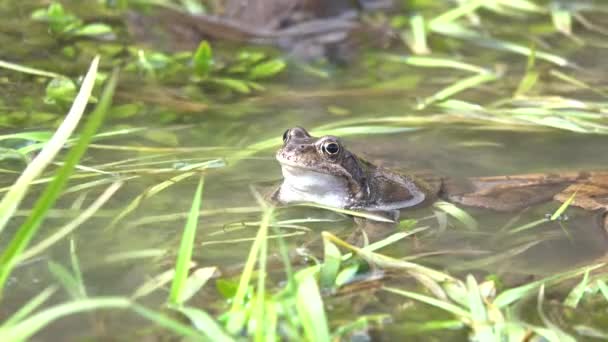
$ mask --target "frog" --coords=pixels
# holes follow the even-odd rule
[[[372,211],[389,211],[418,206],[434,201],[439,190],[422,179],[406,174],[401,174],[386,168],[377,166],[349,151],[339,137],[328,135],[314,138],[302,126],[287,129],[283,135],[283,146],[276,152],[276,158],[281,166],[283,181],[272,196],[275,201],[282,204],[309,202],[331,207]]]
[[[432,204],[438,200],[444,200],[457,204],[506,212],[519,210],[537,204],[552,200],[562,202],[569,201],[570,205],[604,213],[608,210],[608,171],[590,171],[475,177],[458,180],[434,176],[419,177],[414,174],[402,173],[371,163],[350,151],[339,137],[330,135],[315,137],[302,127],[295,127],[286,130],[283,135],[283,143],[275,156],[281,166],[283,181],[271,196],[272,200],[280,204],[307,202],[338,208],[369,211],[395,211]],[[604,215],[604,226],[608,225],[608,216]]]

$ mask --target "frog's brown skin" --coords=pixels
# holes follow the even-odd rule
[[[469,178],[460,182],[436,178],[430,182],[408,175],[403,175],[381,167],[377,167],[347,150],[339,138],[333,136],[313,137],[303,128],[297,127],[285,131],[283,147],[277,151],[276,157],[282,167],[284,181],[272,196],[278,203],[311,202],[335,207],[384,211],[400,209],[431,203],[439,197],[464,205],[504,211],[516,210],[553,199],[564,202],[576,191],[577,195],[571,205],[578,206],[590,210],[608,210],[608,172],[581,172],[550,174],[536,174],[490,177]]]

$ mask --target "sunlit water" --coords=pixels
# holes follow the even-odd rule
[[[93,167],[132,158],[147,158],[132,163],[151,163],[141,168],[180,167],[190,163],[216,159],[225,162],[227,166],[205,171],[203,211],[226,210],[201,216],[194,258],[200,266],[217,266],[229,275],[238,275],[239,266],[246,258],[260,215],[253,191],[267,193],[280,182],[280,167],[273,157],[277,146],[265,149],[241,159],[235,159],[235,153],[257,142],[280,137],[285,129],[298,125],[309,129],[343,120],[414,115],[422,114],[415,110],[416,99],[425,97],[463,75],[446,72],[416,70],[418,78],[404,83],[402,92],[321,95],[325,92],[342,91],[352,85],[352,78],[359,72],[371,72],[359,64],[356,70],[339,71],[331,80],[317,79],[300,80],[297,76],[284,76],[281,81],[300,89],[286,96],[280,89],[270,88],[263,98],[224,105],[203,113],[181,113],[172,109],[159,109],[157,105],[144,106],[138,116],[131,120],[109,119],[105,131],[126,124],[149,129],[123,137],[102,139],[99,144],[119,146],[171,148],[222,147],[219,151],[169,152],[115,151],[92,147],[81,164]],[[606,240],[594,214],[574,209],[567,211],[568,219],[545,224],[508,238],[495,239],[495,235],[507,225],[516,226],[534,221],[554,212],[561,204],[553,201],[521,212],[507,214],[463,207],[479,221],[479,231],[468,230],[450,218],[448,227],[441,227],[435,209],[430,207],[403,211],[400,218],[420,219],[418,226],[429,226],[417,238],[400,242],[382,251],[394,257],[433,252],[438,254],[419,258],[418,262],[458,274],[500,274],[514,284],[590,262],[606,251]],[[415,126],[416,130],[390,134],[348,136],[343,139],[349,149],[376,163],[396,169],[431,172],[444,177],[460,177],[582,170],[607,169],[606,137],[550,130],[523,132],[482,129],[468,125],[437,122],[431,125]],[[184,215],[190,207],[198,176],[183,180],[146,199],[134,210],[113,226],[112,219],[141,193],[179,173],[154,174],[142,171],[134,173],[140,178],[128,181],[100,212],[72,235],[89,295],[129,295],[150,278],[172,267],[185,221]],[[46,268],[49,261],[69,265],[69,243],[64,240],[15,272],[6,290],[6,315],[54,280]],[[318,208],[279,209],[276,219],[317,218],[327,222],[301,224],[310,230],[283,230],[294,235],[285,239],[292,249],[316,239],[326,229],[346,238],[355,227],[353,220]],[[367,302],[348,302],[360,310],[394,313],[396,322],[401,319],[392,296],[381,295]],[[100,194],[103,186],[63,196],[56,209],[67,209],[81,201],[85,207]],[[54,327],[44,339],[49,341],[66,326],[76,335],[90,333],[91,327],[77,319]],[[489,96],[503,97],[513,93],[497,88],[469,92],[460,98],[482,103]],[[40,234],[45,235],[70,220],[65,213],[57,213],[46,221]],[[508,57],[500,60],[520,73],[504,82],[516,86],[525,60],[521,58]],[[600,69],[601,49],[595,54],[582,54],[577,62]],[[122,253],[145,251],[159,255],[116,261]],[[179,117],[168,125],[161,124],[163,111],[174,113]],[[156,292],[143,300],[154,304],[165,299],[165,293]],[[217,299],[213,286],[207,285],[200,297]],[[208,301],[198,298],[197,304],[213,312],[219,308]],[[35,186],[23,210],[31,206],[41,188]],[[386,336],[401,336],[397,326],[388,326]],[[336,298],[333,309],[340,315],[340,300]],[[596,100],[595,94],[579,93],[581,97]],[[128,331],[130,327],[114,322],[118,329]],[[439,112],[432,108],[421,113],[432,115]],[[125,164],[125,170],[139,168],[133,164]],[[174,139],[178,146],[162,143]],[[387,78],[380,73],[369,77]],[[331,107],[343,109],[338,115]],[[71,187],[84,181],[74,180]],[[478,61],[482,65],[491,56]],[[590,81],[593,73],[586,69]],[[399,76],[409,73],[404,68]]]

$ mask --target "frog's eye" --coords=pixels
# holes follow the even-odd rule
[[[288,138],[290,130],[291,129],[287,129],[283,134],[282,138],[284,143],[285,142],[286,142]]]
[[[327,142],[322,145],[322,149],[324,153],[330,156],[334,156],[337,155],[340,151],[340,146],[338,143],[334,142]]]

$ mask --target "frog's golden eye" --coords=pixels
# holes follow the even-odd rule
[[[338,143],[331,141],[329,142],[327,142],[322,145],[322,149],[324,153],[330,156],[336,156],[340,151],[340,146]]]

